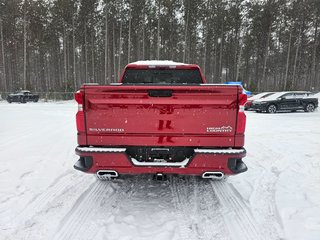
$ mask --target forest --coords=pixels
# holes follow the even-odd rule
[[[301,90],[319,91],[320,41],[319,27],[320,23],[320,0],[162,0],[0,0],[0,92],[4,93],[22,89],[32,90],[38,92],[72,92],[77,90],[81,84],[86,82],[103,84],[116,83],[126,63],[142,60],[156,59],[199,64],[209,83],[223,83],[227,81],[242,81],[245,87],[253,92],[266,91]]]

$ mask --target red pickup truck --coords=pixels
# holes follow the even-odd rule
[[[244,136],[246,120],[244,109],[247,97],[242,91],[241,85],[207,84],[198,65],[178,63],[170,61],[140,61],[126,65],[119,83],[106,86],[84,84],[75,95],[78,106],[76,117],[78,144],[76,148],[76,154],[80,157],[74,166],[75,169],[88,173],[93,173],[102,180],[118,177],[122,175],[154,174],[158,180],[164,178],[167,174],[194,175],[212,179],[222,179],[227,175],[232,175],[244,172],[248,169],[241,159],[246,155],[244,147]]]

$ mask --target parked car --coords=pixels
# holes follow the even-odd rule
[[[265,98],[275,93],[273,92],[264,92],[257,94],[250,97],[248,99],[245,105],[245,110],[250,110],[252,106],[253,101],[256,100]]]
[[[298,91],[294,92],[281,92],[275,93],[266,98],[253,101],[252,108],[254,110],[257,112],[261,112],[274,113],[282,111],[292,111],[303,110],[306,112],[313,112],[318,106],[318,98],[314,97],[310,92],[302,91]]]
[[[8,95],[7,98],[8,103],[15,102],[19,102],[23,103],[30,102],[38,102],[39,98],[39,96],[38,94],[34,94],[27,90],[22,90]]]
[[[241,86],[235,85],[207,84],[198,65],[177,63],[170,61],[140,61],[126,65],[119,83],[107,86],[95,85],[83,85],[74,97],[79,106],[76,118],[78,145],[75,153],[80,157],[73,168],[84,172],[96,174],[98,178],[103,180],[118,177],[123,175],[152,174],[157,179],[162,179],[168,174],[193,175],[208,179],[222,179],[227,175],[235,175],[246,171],[247,167],[242,160],[246,155],[244,147],[244,137],[246,118],[243,108],[247,98]]]

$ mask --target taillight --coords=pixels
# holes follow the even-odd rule
[[[78,111],[82,111],[83,109],[84,96],[82,92],[78,91],[74,94],[74,97],[76,101],[78,104]]]
[[[245,94],[240,94],[239,97],[239,108],[237,122],[237,131],[236,129],[237,134],[243,134],[245,132],[246,122],[246,116],[244,110],[245,107],[244,106],[247,101],[247,95]]]
[[[74,97],[76,101],[78,104],[78,111],[76,115],[76,121],[77,131],[80,132],[85,132],[84,114],[83,110],[84,96],[82,92],[81,91],[77,91],[74,95]]]
[[[239,106],[244,106],[247,101],[247,95],[245,94],[240,94],[239,97]]]

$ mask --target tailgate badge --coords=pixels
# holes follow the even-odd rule
[[[120,128],[89,128],[89,131],[98,132],[124,132],[124,129]]]
[[[218,133],[216,132],[220,133],[227,132],[232,132],[233,128],[230,126],[223,126],[221,127],[207,127],[207,132],[213,132]]]

